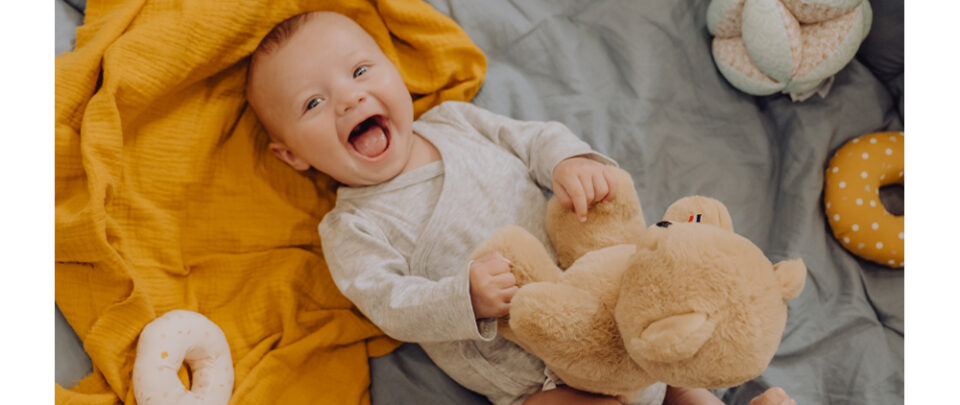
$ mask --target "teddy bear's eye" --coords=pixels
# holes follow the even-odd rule
[[[672,223],[669,221],[661,221],[655,224],[659,227],[665,228],[669,227]]]
[[[696,215],[691,215],[689,218],[688,222],[694,222],[694,218],[698,224],[699,222],[700,224],[701,220],[702,214],[698,214]]]

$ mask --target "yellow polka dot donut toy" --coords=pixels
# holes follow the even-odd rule
[[[138,404],[163,405],[186,404],[226,405],[231,397],[234,381],[234,374],[231,354],[225,336],[220,328],[201,314],[182,310],[173,310],[154,320],[143,329],[139,339],[133,373],[134,395]],[[192,372],[191,390],[187,390],[178,378],[177,373],[185,361]]]
[[[879,197],[879,187],[904,182],[904,132],[885,132],[870,134],[854,138],[839,149],[831,159],[826,172],[824,201],[827,218],[834,235],[845,249],[862,258],[890,267],[904,267],[904,217],[890,214],[881,203]]]

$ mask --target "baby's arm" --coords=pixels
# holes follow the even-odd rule
[[[447,101],[437,108],[442,115],[456,117],[451,119],[460,126],[465,123],[482,136],[515,155],[530,169],[530,176],[543,188],[552,188],[554,168],[563,160],[578,156],[587,158],[611,166],[617,166],[615,161],[597,152],[571,132],[564,124],[554,121],[521,121],[486,110],[469,103]]]
[[[723,405],[723,402],[709,391],[702,388],[685,388],[668,386],[664,401],[664,405]]]
[[[616,183],[612,179],[611,166],[617,166],[616,162],[594,151],[560,122],[522,121],[491,112],[468,103],[458,102],[445,102],[439,109],[439,115],[447,117],[460,125],[466,124],[477,133],[516,156],[529,168],[531,176],[541,187],[551,189],[557,196],[563,206],[576,212],[581,220],[585,220],[588,208],[593,204],[614,196]]]
[[[386,237],[374,223],[356,214],[340,212],[332,212],[324,218],[319,227],[324,255],[334,281],[342,293],[365,315],[386,334],[401,341],[418,342],[436,342],[468,339],[491,340],[496,336],[496,322],[477,322],[471,301],[469,272],[465,269],[453,276],[434,281],[420,276],[410,275],[408,264],[404,257],[392,247]]]

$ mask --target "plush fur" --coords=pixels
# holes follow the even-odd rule
[[[636,396],[645,387],[660,380],[674,386],[714,388],[738,385],[761,374],[772,358],[780,341],[787,315],[786,301],[800,295],[807,272],[800,258],[772,264],[754,244],[733,232],[732,220],[725,206],[714,199],[698,196],[683,198],[669,207],[663,219],[670,223],[647,227],[629,174],[618,169],[618,197],[592,206],[587,223],[581,223],[554,198],[548,205],[547,230],[561,266],[554,265],[544,245],[520,227],[506,227],[476,250],[474,258],[496,249],[511,261],[520,288],[512,300],[510,314],[499,322],[502,334],[539,358],[568,385],[582,390],[628,398]]]

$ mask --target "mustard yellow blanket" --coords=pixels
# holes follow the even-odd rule
[[[94,372],[71,390],[56,385],[57,404],[134,404],[130,378],[138,335],[145,324],[171,309],[185,309],[203,313],[225,331],[231,350],[237,379],[231,404],[369,403],[367,358],[387,353],[397,345],[364,318],[337,290],[325,267],[316,226],[334,202],[331,181],[304,177],[255,149],[251,134],[259,128],[243,97],[247,57],[273,25],[298,12],[326,9],[350,15],[369,31],[398,67],[414,97],[417,115],[445,100],[470,100],[483,82],[486,58],[454,22],[418,0],[344,1],[90,0],[84,25],[77,30],[76,50],[56,59],[56,301],[92,359]]]

